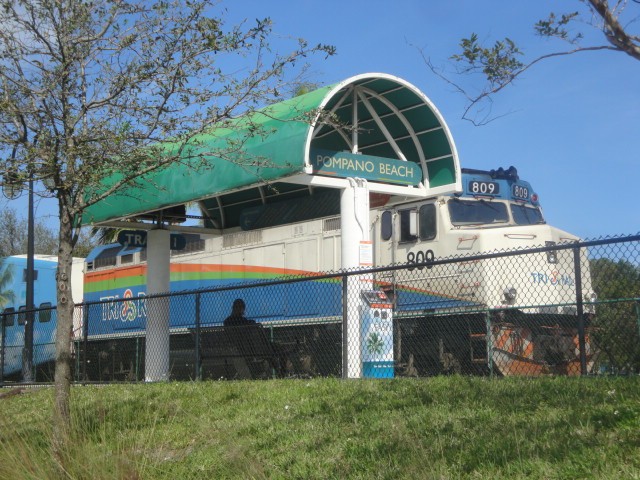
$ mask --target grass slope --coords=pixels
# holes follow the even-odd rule
[[[73,392],[74,441],[59,468],[50,452],[50,420],[52,389],[33,390],[0,399],[0,479],[110,479],[179,479],[266,478],[298,479],[357,478],[367,479],[402,478],[444,479],[463,478],[611,478],[640,478],[640,378],[595,378],[491,379],[459,377],[420,379],[398,379],[390,381],[345,381],[333,379],[153,384],[75,387]]]

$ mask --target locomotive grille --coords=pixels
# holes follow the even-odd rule
[[[341,229],[340,222],[340,217],[337,217],[333,218],[325,219],[323,225],[323,232],[336,231]]]
[[[255,244],[262,242],[262,230],[255,230],[253,231],[243,232],[224,235],[223,240],[223,249],[232,248],[240,246]]]

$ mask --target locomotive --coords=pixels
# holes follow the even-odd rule
[[[462,193],[415,200],[372,193],[370,219],[374,267],[405,264],[406,270],[375,271],[372,284],[392,304],[396,374],[430,375],[445,372],[462,372],[537,375],[547,373],[580,374],[576,312],[576,276],[572,249],[552,249],[555,245],[577,242],[579,238],[546,223],[535,190],[512,168],[489,171],[462,169]],[[340,243],[339,192],[328,189],[306,198],[247,208],[240,213],[239,226],[225,230],[219,235],[187,235],[187,249],[171,253],[171,292],[198,291],[292,276],[309,278],[288,285],[287,298],[316,300],[273,302],[277,294],[265,290],[250,302],[250,317],[270,328],[274,338],[325,338],[327,346],[341,342],[335,328],[342,319],[341,282],[313,280],[322,272],[340,271]],[[114,244],[95,248],[86,259],[84,286],[85,302],[104,302],[88,310],[88,340],[104,350],[106,343],[142,337],[149,312],[145,301],[146,249]],[[170,330],[174,344],[193,331],[196,305],[170,302]],[[198,311],[198,323],[220,326],[232,300],[229,293],[203,302]],[[508,251],[548,246],[548,252],[483,258],[486,252]],[[591,293],[588,266],[579,273],[583,291]],[[321,373],[339,374],[340,350],[333,348],[334,367]],[[119,365],[133,364],[132,358],[119,358]],[[453,260],[464,256],[473,260]]]

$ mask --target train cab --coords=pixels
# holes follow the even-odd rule
[[[575,328],[576,302],[576,281],[579,274],[584,293],[591,290],[587,259],[575,259],[573,249],[550,250],[546,247],[579,241],[577,237],[546,223],[537,195],[529,183],[520,179],[515,167],[490,171],[462,169],[463,191],[458,194],[386,206],[374,217],[377,264],[410,264],[409,273],[381,274],[377,279],[393,300],[394,318],[398,319],[398,336],[404,339],[404,359],[412,364],[447,366],[453,371],[463,362],[497,368],[503,374],[513,374],[520,371],[543,373],[550,358],[562,353],[563,362],[552,361],[568,372],[578,372],[573,347],[578,340]],[[439,352],[437,358],[419,359],[417,351],[411,351],[411,342],[418,337],[424,342],[434,342],[431,350]],[[452,323],[464,322],[469,338],[453,340],[451,333]],[[528,254],[506,255],[498,253],[516,250],[533,250]],[[463,261],[446,261],[461,257],[469,257]],[[576,272],[576,263],[586,266]],[[488,354],[494,362],[485,362]]]
[[[434,288],[456,298],[469,300],[492,307],[534,304],[535,291],[543,289],[545,280],[555,288],[545,288],[560,303],[574,284],[570,252],[549,251],[536,257],[526,270],[508,261],[494,262],[470,262],[456,268],[466,270],[452,272],[444,265],[434,269],[428,264],[435,260],[468,255],[476,255],[509,250],[551,246],[556,244],[578,241],[577,237],[547,224],[540,205],[539,198],[529,183],[520,179],[514,167],[489,171],[462,169],[463,191],[457,195],[441,196],[423,201],[398,204],[384,209],[378,214],[375,232],[377,244],[376,253],[378,265],[404,263],[413,264],[433,278]],[[463,273],[465,277],[465,283],[455,280]]]

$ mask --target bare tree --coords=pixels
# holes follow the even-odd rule
[[[224,9],[214,0],[100,0],[0,0],[0,149],[7,160],[0,167],[4,184],[18,185],[31,176],[40,188],[37,193],[57,199],[59,211],[58,280],[54,424],[54,436],[62,445],[68,434],[70,408],[71,354],[70,343],[73,309],[70,279],[72,256],[78,238],[80,221],[86,208],[120,189],[136,183],[141,176],[185,159],[188,144],[209,128],[276,99],[285,82],[305,56],[315,53],[334,54],[334,47],[323,45],[310,46],[300,38],[284,56],[271,49],[272,23],[267,19],[227,26]],[[101,187],[103,178],[112,177],[108,188]],[[160,144],[170,138],[171,150]]]
[[[491,46],[482,45],[478,39],[478,35],[474,33],[460,41],[461,52],[451,57],[456,67],[455,74],[464,76],[478,75],[484,78],[484,84],[478,91],[471,93],[450,75],[434,65],[429,57],[421,50],[424,61],[431,71],[446,81],[467,98],[467,104],[462,117],[478,125],[485,124],[496,118],[491,112],[491,104],[494,95],[513,83],[516,78],[538,63],[550,59],[584,52],[603,51],[611,51],[623,53],[636,60],[640,60],[640,30],[637,25],[640,18],[640,0],[618,0],[611,4],[606,0],[577,0],[587,7],[582,12],[576,11],[559,14],[553,12],[545,19],[539,20],[534,26],[535,35],[546,38],[556,38],[566,42],[568,48],[560,51],[550,52],[528,60],[524,58],[524,53],[512,39],[508,38],[497,41]],[[585,36],[582,30],[585,26],[601,31],[606,42],[602,44],[588,45],[583,44]]]
[[[0,219],[0,257],[23,254],[27,252],[27,220],[18,216],[14,209],[8,207],[2,210],[2,216]],[[57,236],[57,232],[48,226],[42,220],[36,220],[35,225],[34,245],[36,254],[54,255],[57,251],[58,245]]]

